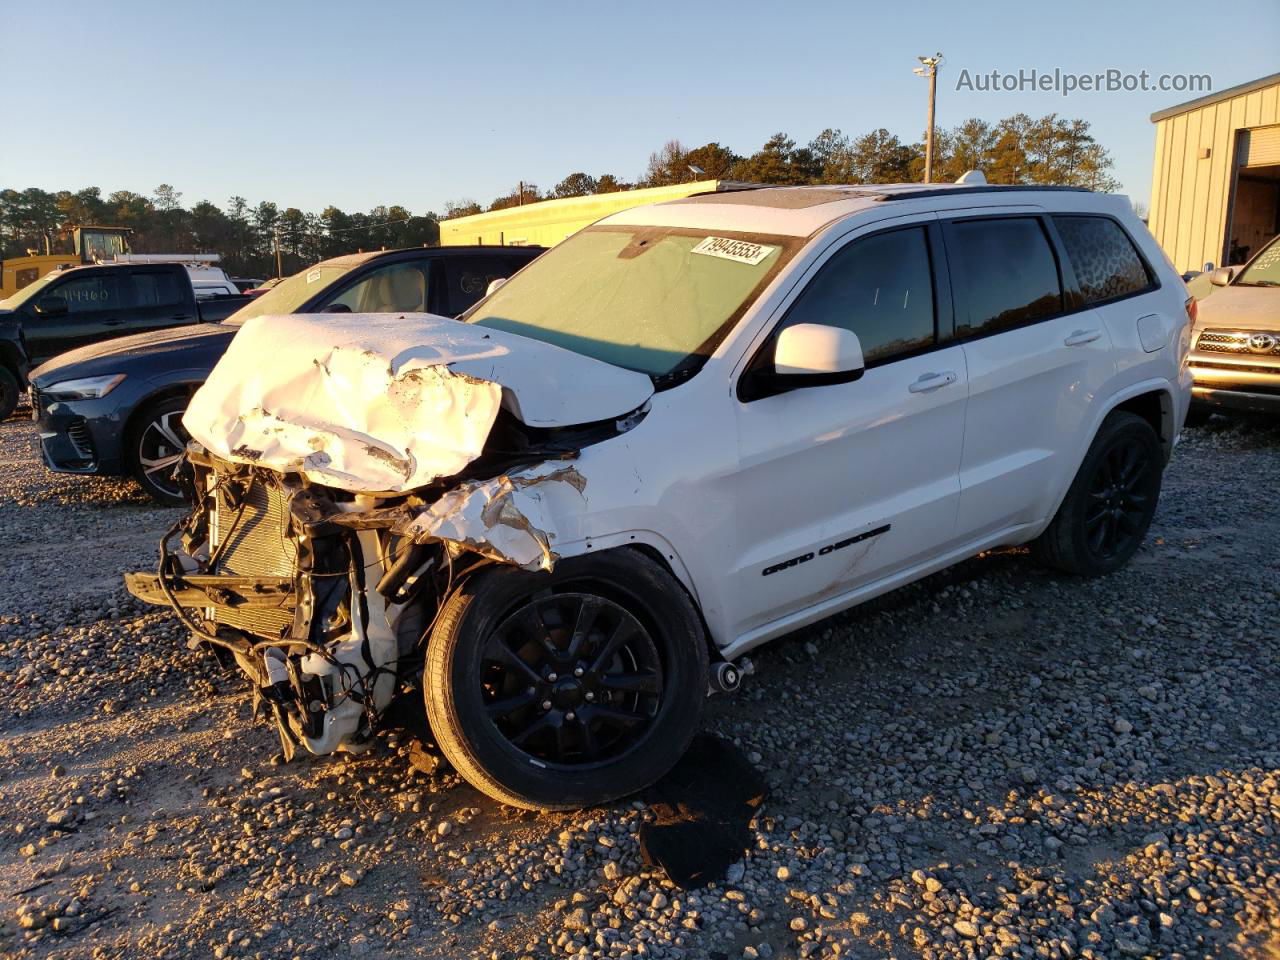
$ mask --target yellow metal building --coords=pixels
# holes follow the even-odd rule
[[[1151,119],[1157,126],[1150,220],[1151,231],[1180,271],[1200,270],[1208,261],[1218,266],[1241,263],[1280,230],[1280,77],[1278,73],[1153,113]]]
[[[677,199],[697,193],[712,192],[740,186],[737,182],[725,180],[705,180],[690,183],[542,201],[439,222],[441,246],[477,244],[488,245],[534,245],[553,246],[584,227],[604,217],[635,206]]]

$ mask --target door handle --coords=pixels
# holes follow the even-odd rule
[[[105,326],[116,326],[120,325],[125,321],[115,318],[102,321]]]
[[[908,390],[913,393],[922,393],[932,391],[956,382],[958,378],[955,372],[951,371],[925,373],[909,385]]]
[[[1073,332],[1064,339],[1064,345],[1069,346],[1075,346],[1087,344],[1093,342],[1101,337],[1101,331],[1098,329],[1085,330],[1081,329]]]
[[[183,321],[191,319],[191,315],[187,314],[176,314],[172,315],[170,319],[178,321]]]

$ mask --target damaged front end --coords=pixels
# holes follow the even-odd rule
[[[129,592],[146,602],[170,607],[200,643],[233,660],[253,682],[256,708],[273,716],[286,759],[301,747],[314,754],[361,750],[397,691],[420,681],[426,640],[441,605],[454,585],[479,567],[495,563],[548,572],[556,565],[556,519],[583,510],[587,481],[574,463],[580,449],[630,430],[644,412],[582,424],[531,426],[511,412],[516,403],[495,404],[477,420],[477,404],[448,396],[448,389],[478,395],[491,386],[496,399],[505,388],[451,368],[448,352],[432,363],[406,363],[403,349],[390,361],[348,334],[313,320],[317,330],[332,334],[310,364],[280,365],[290,390],[264,379],[249,398],[244,371],[217,370],[194,400],[185,420],[192,434],[184,474],[194,509],[162,538],[159,569],[125,576]],[[393,462],[390,475],[418,485],[408,489],[371,489],[367,477],[343,482],[361,461],[372,470]],[[354,372],[387,379],[355,413],[348,387]],[[440,477],[425,453],[441,450],[440,437],[463,439],[448,451],[453,472]],[[327,390],[335,408],[322,419],[314,417],[318,391]],[[251,349],[255,330],[247,325],[224,360],[233,360],[236,347]],[[462,424],[450,437],[448,415]],[[501,344],[485,343],[490,360]]]
[[[192,633],[193,639],[229,654],[254,684],[256,704],[274,715],[286,758],[300,746],[315,754],[359,749],[400,686],[417,681],[430,622],[451,585],[481,563],[506,563],[532,570],[550,570],[558,559],[547,526],[547,507],[558,498],[581,498],[586,482],[570,460],[553,460],[513,469],[486,480],[472,479],[407,494],[384,496],[350,493],[309,483],[304,477],[222,460],[193,443],[187,453],[198,506],[162,540],[160,568],[154,573],[133,573],[126,576],[128,590],[143,601],[170,606]]]

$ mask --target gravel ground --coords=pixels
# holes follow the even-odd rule
[[[988,554],[764,648],[740,695],[711,701],[705,727],[735,739],[770,779],[774,793],[751,827],[752,850],[720,886],[684,893],[641,865],[636,834],[646,812],[638,802],[566,815],[535,815],[496,805],[449,774],[428,776],[412,766],[410,734],[390,729],[366,755],[272,765],[274,733],[249,719],[245,685],[187,648],[172,617],[132,602],[119,583],[122,571],[154,564],[156,539],[177,514],[147,504],[131,482],[52,476],[33,457],[30,424],[14,419],[0,429],[0,806],[0,955],[7,957],[710,957],[1280,957],[1280,673],[1276,624],[1280,611],[1280,426],[1214,420],[1178,449],[1149,541],[1128,570],[1088,583],[1045,573],[1018,550]]]

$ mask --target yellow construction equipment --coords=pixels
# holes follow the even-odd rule
[[[0,262],[0,299],[4,299],[48,273],[66,267],[92,263],[129,252],[128,235],[133,230],[123,227],[86,226],[71,226],[63,233],[70,234],[73,253],[31,253],[27,256],[7,258]]]
[[[704,180],[689,183],[535,202],[494,211],[440,221],[440,245],[532,245],[553,246],[584,227],[604,217],[635,206],[678,199],[694,194],[720,191],[742,187],[742,183],[726,180]]]

